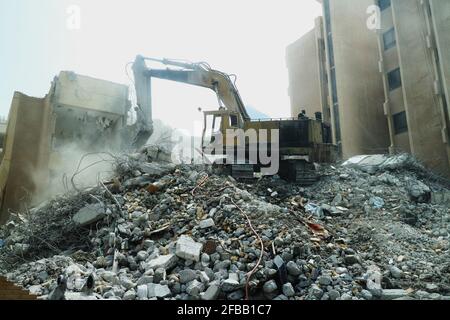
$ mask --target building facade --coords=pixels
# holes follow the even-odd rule
[[[355,155],[362,154],[384,153],[388,151],[389,143],[388,128],[383,109],[383,83],[379,73],[378,58],[378,38],[376,32],[367,28],[367,7],[374,4],[374,0],[321,0],[323,8],[323,22],[319,28],[317,22],[315,30],[309,33],[288,48],[287,53],[287,61],[290,77],[290,90],[292,115],[296,116],[303,106],[309,116],[313,116],[313,111],[321,111],[324,115],[324,120],[331,122],[333,134],[333,140],[340,148],[342,158],[348,158]],[[306,52],[313,52],[310,47],[316,46],[314,56],[306,56]],[[302,66],[307,72],[291,70]],[[315,77],[309,76],[312,69],[317,70]],[[313,83],[313,92],[305,93],[304,91],[310,90]],[[306,97],[313,97],[310,101]]]
[[[449,114],[448,109],[450,76],[450,0],[380,0],[376,2],[380,8],[381,22],[379,33],[379,62],[384,88],[384,109],[389,129],[390,147],[390,152],[410,152],[423,162],[431,169],[446,176],[450,176]]]
[[[317,112],[322,113],[323,121],[330,122],[331,118],[327,80],[326,61],[325,43],[323,27],[323,17],[318,17],[315,21],[315,28],[286,48],[286,60],[289,78],[289,87],[288,92],[290,99],[292,116],[297,117],[302,111],[306,111],[307,116],[314,117]]]
[[[323,112],[325,120],[331,123],[333,130],[333,139],[341,148],[342,157],[346,158],[359,154],[410,152],[430,168],[443,175],[450,176],[449,89],[450,81],[450,0],[316,0],[322,3],[323,11],[320,27],[316,21],[315,29],[287,48],[287,64],[289,72],[291,107],[293,117],[305,109],[310,117],[317,111]]]

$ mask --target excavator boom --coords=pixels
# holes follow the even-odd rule
[[[219,71],[211,69],[207,63],[190,63],[181,61],[165,59],[146,58],[138,55],[133,65],[138,109],[142,113],[141,122],[141,128],[144,136],[150,134],[151,135],[152,130],[147,130],[144,128],[151,128],[152,118],[151,85],[151,79],[155,78],[169,80],[207,88],[212,90],[216,93],[220,107],[239,114],[241,118],[241,122],[250,121],[250,117],[247,112],[238,91],[235,86],[229,75]],[[145,60],[158,62],[168,66],[178,67],[178,69],[153,69],[146,67]]]

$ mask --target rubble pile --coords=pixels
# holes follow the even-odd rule
[[[167,153],[157,148],[149,147],[118,162],[115,178],[83,192],[55,199],[28,214],[18,215],[0,230],[0,272],[45,300],[55,286],[57,277],[63,274],[67,280],[66,299],[109,299],[138,300],[155,299],[212,300],[270,299],[323,300],[420,299],[450,299],[450,268],[449,249],[450,215],[448,199],[449,185],[431,176],[419,165],[413,165],[410,158],[389,159],[390,167],[373,165],[369,168],[353,163],[318,168],[322,178],[316,185],[304,188],[275,177],[261,179],[252,183],[237,182],[233,178],[215,173],[211,167],[170,164]],[[92,292],[85,291],[87,279],[91,274],[96,281]]]

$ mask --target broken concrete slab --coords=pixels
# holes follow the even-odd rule
[[[174,254],[170,254],[168,255],[163,255],[149,261],[148,262],[145,267],[146,270],[152,269],[155,270],[159,268],[162,268],[166,270],[169,270],[176,266],[178,259]]]
[[[222,290],[227,293],[230,292],[232,292],[240,288],[240,284],[237,277],[237,280],[236,277],[231,274],[230,274],[229,278],[223,281],[222,286]]]
[[[344,162],[341,166],[348,167],[352,167],[371,174],[381,170],[390,170],[399,169],[403,167],[423,167],[410,155],[406,154],[392,155],[394,156],[378,154],[376,155],[359,155],[351,158]]]
[[[148,298],[148,286],[146,285],[139,285],[137,288],[137,297],[140,299],[144,299]]]
[[[213,284],[203,293],[200,295],[202,301],[203,300],[208,301],[215,300],[217,299],[220,293],[220,287],[216,285]]]
[[[204,246],[200,243],[196,242],[191,238],[187,236],[183,235],[178,239],[176,246],[176,255],[181,258],[187,260],[191,260],[197,262],[201,261],[200,260],[201,251]]]
[[[441,205],[445,205],[450,206],[450,192],[448,191],[443,191],[439,192],[432,192],[431,197],[431,203],[434,204]]]
[[[200,221],[199,226],[201,229],[205,229],[210,228],[215,226],[215,223],[213,219],[210,218],[205,220]]]
[[[188,269],[184,269],[186,270],[181,270],[179,273],[179,280],[181,284],[185,284],[190,282],[197,278],[197,274],[194,270]]]
[[[143,163],[139,165],[139,170],[150,176],[155,177],[160,177],[168,174],[175,170],[175,165],[173,164],[153,163]]]
[[[198,297],[203,290],[204,290],[205,286],[203,283],[196,280],[193,280],[187,285],[186,289],[186,293],[187,293],[191,296]]]
[[[165,298],[171,296],[171,291],[167,285],[153,284],[154,283],[150,284],[147,284],[148,294],[148,298]]]
[[[384,289],[382,290],[381,299],[384,300],[393,300],[401,298],[408,296],[408,294],[406,290],[400,289]]]
[[[98,204],[94,204],[88,205],[81,209],[74,215],[72,219],[74,222],[82,227],[91,225],[92,224],[103,219],[106,215],[106,210],[104,204],[102,204],[96,203]]]

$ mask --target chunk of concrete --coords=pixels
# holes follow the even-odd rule
[[[137,297],[140,299],[144,299],[148,298],[148,289],[147,285],[143,284],[145,285],[139,285],[137,288]]]
[[[199,296],[202,291],[203,293],[203,291],[205,287],[203,283],[196,280],[194,280],[188,284],[185,292],[192,296],[197,297]]]
[[[146,270],[151,269],[155,270],[159,268],[162,268],[166,270],[169,270],[176,266],[178,260],[177,256],[173,255],[174,254],[171,254],[167,255],[163,255],[149,261],[146,265]]]
[[[230,277],[222,282],[222,290],[227,293],[232,292],[240,288],[240,284],[239,281],[232,277]]]
[[[401,289],[383,289],[382,292],[381,299],[384,300],[392,300],[405,297],[409,295],[408,294],[405,290]]]
[[[195,271],[190,269],[185,269],[187,270],[181,270],[179,273],[179,280],[181,284],[185,284],[190,282],[196,279],[197,277],[197,275]]]
[[[187,236],[183,235],[178,239],[176,246],[176,255],[181,258],[186,260],[190,260],[194,261],[199,262],[202,248],[203,248],[203,244],[199,243],[196,242],[191,238]]]
[[[72,220],[77,224],[83,227],[86,226],[90,225],[96,222],[101,220],[106,216],[106,212],[105,207],[103,204],[93,204],[85,206],[81,209],[73,216]]]
[[[343,166],[352,167],[368,173],[374,173],[378,171],[391,170],[397,169],[410,166],[416,167],[420,167],[420,164],[417,163],[411,155],[405,154],[390,156],[378,154],[379,155],[361,155],[353,157],[349,159],[342,164]]]
[[[144,173],[154,177],[160,177],[168,174],[175,170],[175,166],[173,164],[153,163],[141,163],[139,166],[139,170]]]
[[[147,284],[148,292],[148,298],[165,298],[171,296],[171,292],[168,286],[166,285],[155,284],[151,283],[153,284]]]
[[[205,229],[210,228],[215,226],[215,223],[213,219],[210,218],[205,220],[200,221],[199,226],[201,229]]]
[[[216,300],[218,297],[220,293],[220,287],[216,285],[212,284],[204,293],[201,294],[201,299],[207,301]]]

